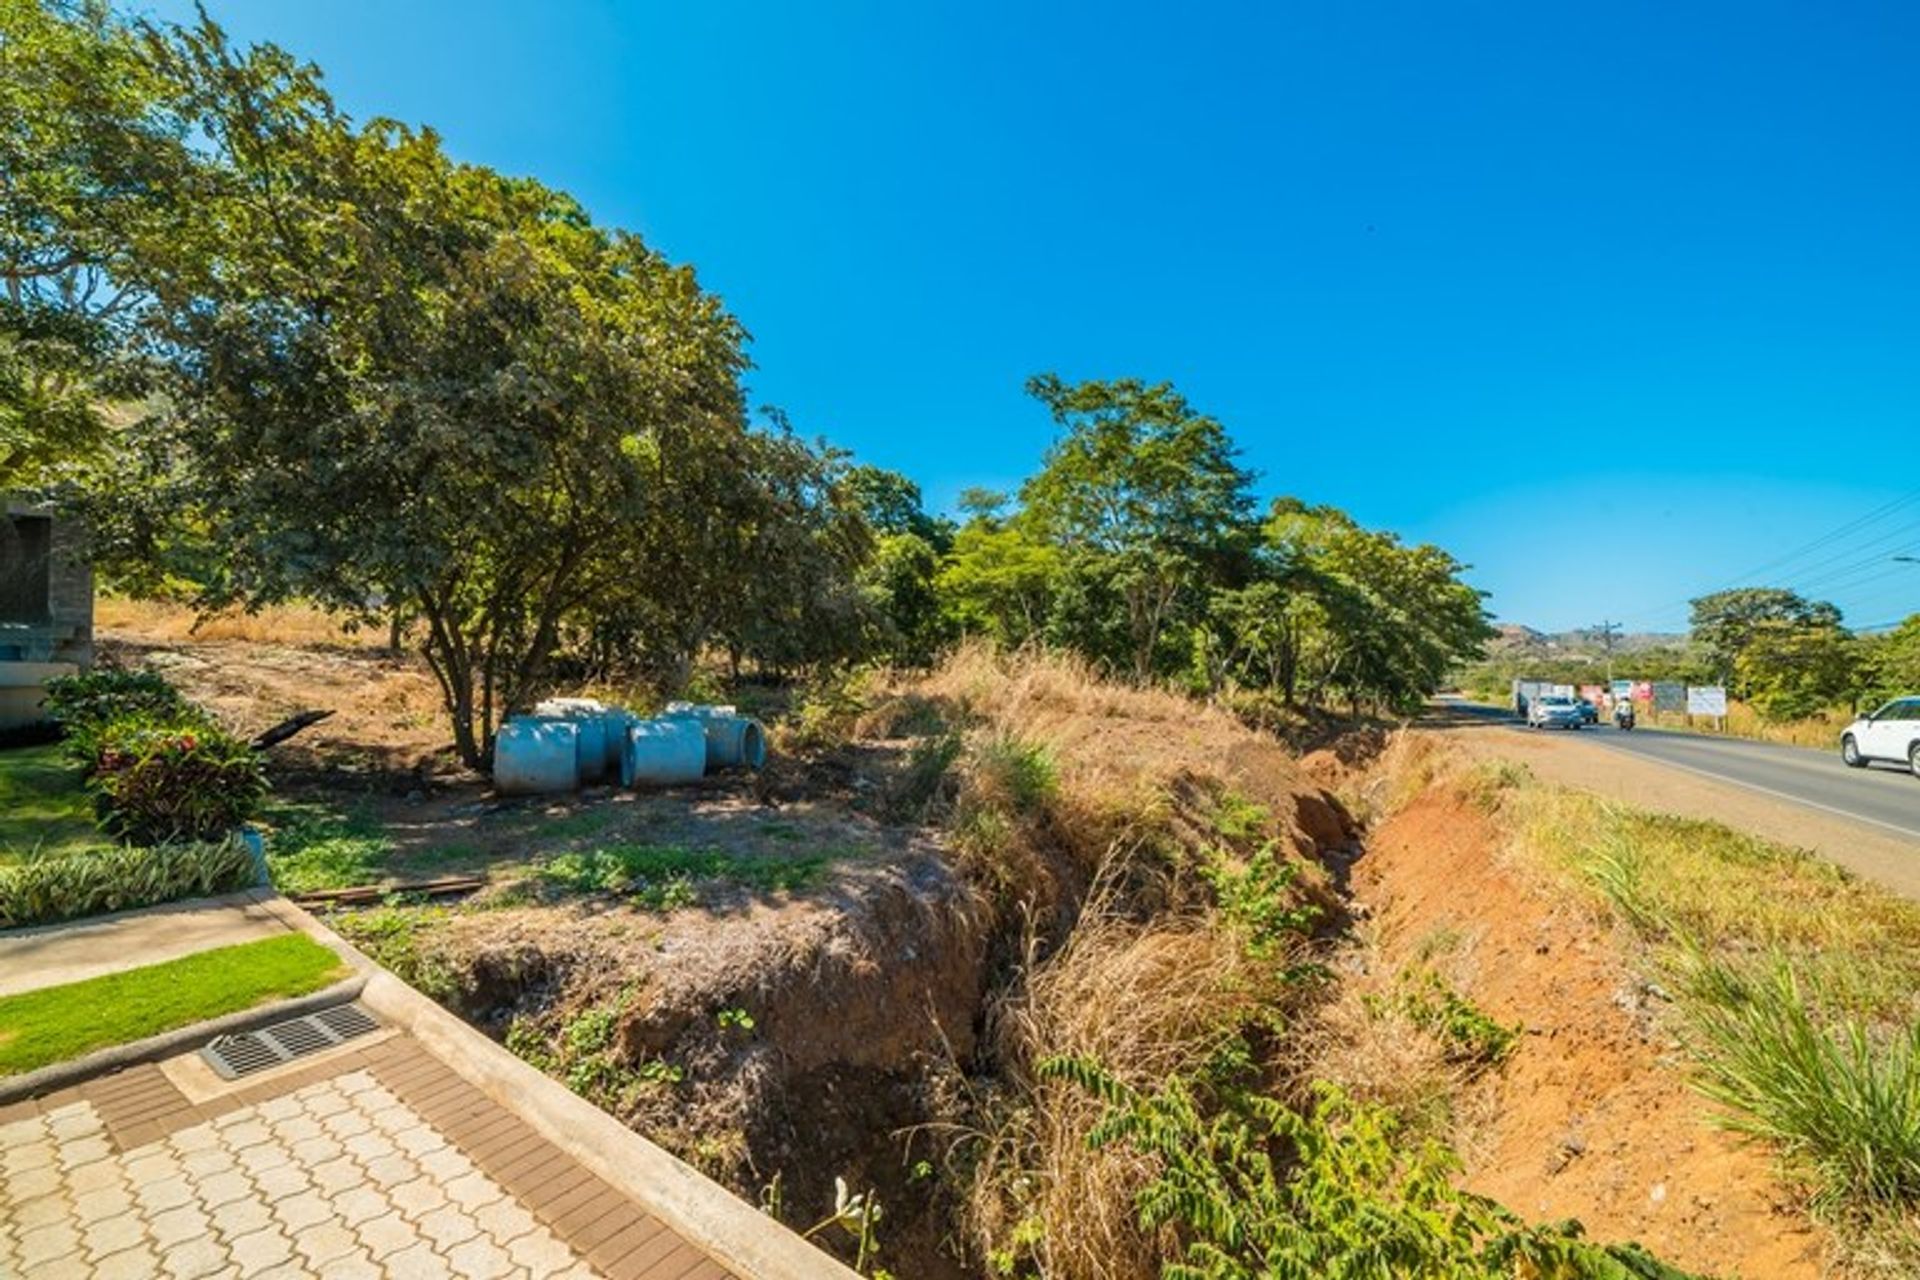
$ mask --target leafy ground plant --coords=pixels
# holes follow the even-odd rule
[[[0,866],[0,927],[26,926],[238,890],[253,884],[256,872],[250,853],[236,840],[159,846],[154,848],[110,847],[58,857],[39,856],[11,866]]]
[[[124,1043],[249,1008],[269,1000],[309,994],[344,976],[347,968],[338,955],[303,934],[284,935],[200,952],[168,962],[0,998],[0,1075],[23,1073],[104,1047]]]
[[[696,904],[700,881],[724,881],[766,894],[800,892],[817,883],[829,860],[824,856],[792,857],[751,856],[714,849],[695,849],[673,845],[617,844],[561,854],[540,865],[535,875],[546,885],[573,892],[629,895],[634,904],[655,911]]]
[[[1248,1090],[1231,1090],[1207,1100],[1207,1085],[1177,1077],[1153,1092],[1130,1089],[1093,1061],[1060,1057],[1041,1064],[1042,1073],[1072,1082],[1106,1104],[1106,1116],[1088,1137],[1093,1145],[1126,1144],[1154,1160],[1157,1172],[1137,1198],[1141,1225],[1149,1231],[1172,1230],[1183,1241],[1183,1259],[1163,1269],[1164,1280],[1266,1280],[1270,1277],[1365,1280],[1391,1276],[1440,1280],[1507,1280],[1516,1275],[1567,1280],[1686,1280],[1686,1274],[1661,1263],[1637,1246],[1599,1246],[1581,1239],[1578,1224],[1529,1225],[1489,1199],[1456,1188],[1457,1159],[1438,1143],[1403,1144],[1391,1111],[1355,1102],[1331,1085],[1316,1086],[1311,1107],[1300,1111]]]
[[[265,816],[272,826],[268,847],[268,867],[276,888],[288,894],[374,883],[382,878],[394,847],[377,820],[368,814],[340,812],[317,805],[282,804],[270,809]]]

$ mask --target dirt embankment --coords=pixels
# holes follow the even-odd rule
[[[1525,1028],[1517,1052],[1481,1086],[1487,1093],[1464,1143],[1467,1185],[1534,1219],[1579,1218],[1595,1240],[1638,1240],[1674,1264],[1724,1276],[1791,1277],[1820,1275],[1821,1241],[1780,1188],[1768,1157],[1711,1126],[1708,1104],[1692,1091],[1659,1016],[1658,997],[1626,968],[1621,947],[1588,910],[1559,898],[1502,859],[1499,835],[1483,811],[1443,786],[1431,789],[1372,832],[1353,874],[1353,892],[1371,911],[1382,958],[1391,967],[1445,937],[1455,942],[1450,967],[1463,990],[1495,1019]]]

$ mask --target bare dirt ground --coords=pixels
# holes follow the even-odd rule
[[[390,909],[409,946],[445,961],[454,1003],[497,1036],[523,1018],[559,1040],[582,1014],[617,1007],[617,1057],[628,1064],[673,1063],[685,1080],[633,1088],[617,1110],[751,1199],[782,1175],[790,1213],[821,1213],[836,1173],[882,1189],[893,1239],[930,1279],[967,1276],[937,1244],[948,1215],[939,1191],[914,1179],[899,1138],[976,1048],[991,963],[977,908],[935,843],[879,812],[886,743],[863,743],[831,760],[777,759],[769,776],[650,796],[600,789],[572,797],[502,802],[447,754],[436,689],[421,666],[368,645],[297,636],[198,636],[143,618],[102,635],[109,660],[158,668],[237,729],[252,731],[308,707],[337,714],[273,753],[279,794],[355,808],[394,845],[390,869],[401,876],[485,869],[509,881],[537,859],[621,842],[711,849],[772,859],[827,854],[828,873],[795,894],[704,888],[699,901],[664,910],[612,895],[557,896]],[[1439,931],[1455,932],[1458,985],[1497,1020],[1526,1027],[1520,1050],[1480,1085],[1461,1131],[1469,1184],[1531,1219],[1577,1217],[1596,1240],[1638,1240],[1679,1265],[1748,1278],[1818,1276],[1822,1241],[1780,1190],[1766,1158],[1711,1128],[1615,939],[1591,917],[1502,863],[1486,817],[1460,800],[1430,795],[1374,829],[1350,875],[1353,898],[1370,910],[1383,964],[1400,964]],[[1471,752],[1521,760],[1539,775],[1645,806],[1727,821],[1807,848],[1862,835],[1783,804],[1562,739],[1535,739],[1491,729],[1447,734]],[[1134,724],[1119,707],[1061,756],[1103,770],[1180,742],[1180,726]],[[1363,770],[1385,736],[1370,730],[1302,759],[1303,777],[1336,790]],[[1307,847],[1343,847],[1351,833],[1316,807],[1291,815]]]
[[[1639,808],[1717,822],[1793,847],[1808,850],[1906,897],[1917,897],[1913,868],[1920,851],[1912,841],[1842,818],[1605,748],[1574,734],[1519,733],[1498,722],[1472,717],[1450,717],[1442,721],[1414,722],[1413,731],[1440,735],[1477,757],[1503,759],[1523,764],[1543,780],[1592,792]]]
[[[1622,962],[1623,950],[1587,912],[1550,894],[1500,858],[1498,837],[1483,814],[1457,796],[1438,790],[1419,799],[1374,831],[1353,873],[1354,895],[1372,908],[1382,955],[1397,963],[1437,936],[1458,937],[1452,963],[1470,997],[1497,1020],[1525,1028],[1519,1048],[1481,1087],[1489,1091],[1466,1134],[1467,1184],[1533,1219],[1579,1218],[1594,1240],[1638,1240],[1676,1265],[1716,1274],[1752,1277],[1820,1276],[1821,1239],[1781,1190],[1768,1157],[1710,1126],[1708,1106],[1688,1087],[1641,984]]]

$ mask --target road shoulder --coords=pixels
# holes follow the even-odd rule
[[[1414,731],[1440,734],[1476,756],[1522,763],[1544,780],[1582,789],[1641,808],[1719,822],[1789,846],[1807,849],[1855,874],[1912,900],[1920,900],[1920,845],[1868,825],[1739,786],[1607,748],[1578,734],[1530,734],[1515,731],[1502,722],[1450,719],[1413,725]]]

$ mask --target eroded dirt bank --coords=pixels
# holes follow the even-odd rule
[[[1486,1091],[1462,1143],[1467,1185],[1533,1218],[1579,1218],[1594,1239],[1637,1239],[1674,1264],[1714,1274],[1766,1277],[1820,1276],[1822,1242],[1780,1190],[1768,1157],[1710,1125],[1708,1104],[1689,1088],[1660,1014],[1660,997],[1626,968],[1620,946],[1584,907],[1557,896],[1501,857],[1501,837],[1484,812],[1457,792],[1437,786],[1417,798],[1369,834],[1367,854],[1353,868],[1353,894],[1370,909],[1380,955],[1388,967],[1439,949],[1456,983],[1494,1018],[1524,1028],[1515,1053],[1479,1087]]]

